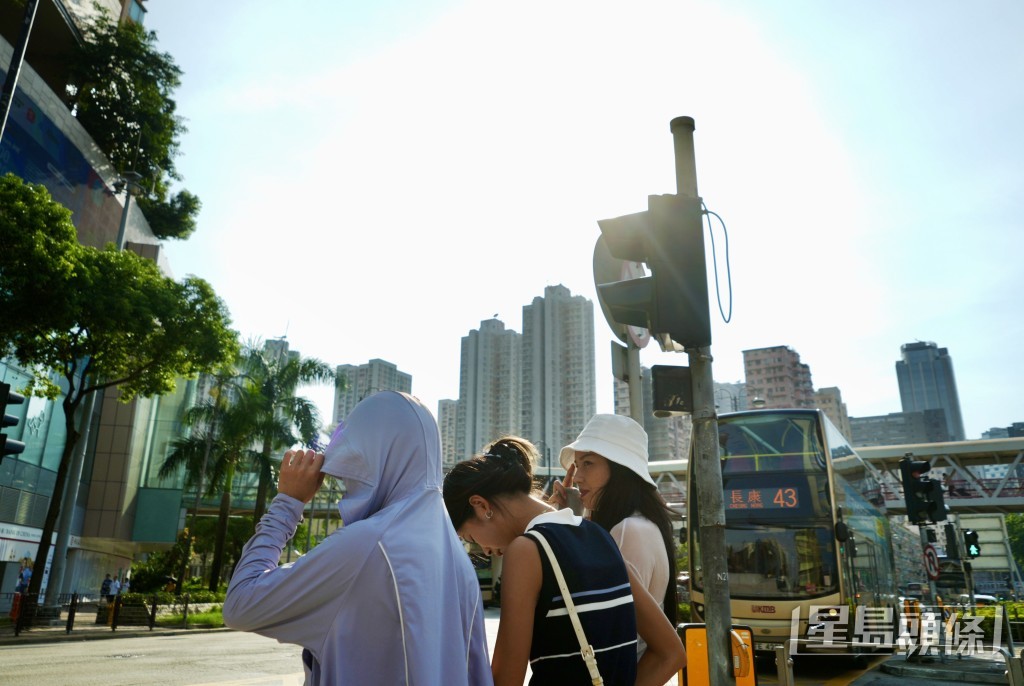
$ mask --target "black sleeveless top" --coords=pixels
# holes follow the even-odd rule
[[[554,552],[563,573],[589,644],[594,648],[600,672],[606,686],[633,686],[636,677],[637,647],[636,618],[628,576],[621,554],[608,532],[588,520],[582,520],[579,526],[549,522],[537,524],[531,529],[543,534]],[[529,686],[590,686],[592,682],[581,654],[579,642],[546,553],[532,536],[527,536],[537,545],[542,564],[542,585],[535,613],[530,659],[532,674]]]

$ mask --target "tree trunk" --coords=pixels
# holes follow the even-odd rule
[[[258,486],[254,508],[253,524],[255,529],[266,510],[266,505],[271,471],[268,467],[272,448],[269,441],[264,441],[262,448],[262,453],[263,459],[258,467],[260,471],[259,473]]]
[[[233,480],[234,466],[233,461],[225,473],[225,484],[222,494],[213,561],[211,567],[211,573],[209,589],[212,593],[218,590],[222,569],[230,512],[232,496],[231,492]]]

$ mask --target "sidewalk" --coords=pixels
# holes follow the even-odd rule
[[[17,646],[75,641],[80,641],[147,636],[169,636],[215,632],[232,631],[228,628],[218,628],[200,627],[192,628],[156,626],[151,630],[144,626],[124,626],[114,630],[104,624],[96,624],[83,618],[76,618],[74,629],[68,634],[64,623],[58,626],[41,626],[22,631],[18,636],[14,635],[13,624],[0,626],[0,646]]]

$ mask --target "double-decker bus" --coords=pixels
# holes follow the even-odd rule
[[[863,461],[820,409],[781,409],[732,413],[719,416],[718,425],[725,511],[727,570],[733,623],[751,627],[756,651],[772,650],[789,638],[810,639],[823,635],[822,614],[808,616],[811,607],[847,607],[846,624],[836,636],[837,626],[828,627],[830,639],[838,644],[853,640],[857,607],[874,608],[872,616],[883,615],[895,622],[897,601],[891,537],[878,471]],[[695,459],[689,455],[687,509],[692,613],[695,621],[704,621],[703,571],[701,565],[698,497],[694,471]],[[825,621],[838,619],[834,611]]]

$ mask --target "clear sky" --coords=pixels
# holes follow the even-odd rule
[[[728,226],[733,298],[732,321],[725,324],[712,301],[715,380],[741,381],[743,349],[790,345],[810,368],[815,388],[838,386],[852,417],[901,411],[894,366],[904,342],[933,341],[952,355],[968,439],[1024,418],[1024,124],[1024,4],[1017,0],[826,3],[815,0],[461,2],[457,0],[313,1],[294,6],[275,0],[212,3],[198,0],[149,0],[146,24],[185,72],[176,100],[189,128],[178,164],[185,186],[204,201],[198,230],[190,240],[166,246],[175,275],[196,274],[212,282],[244,337],[275,338],[286,334],[293,349],[333,364],[359,364],[382,357],[413,376],[413,392],[434,408],[440,398],[458,398],[460,338],[494,315],[519,332],[523,307],[556,283],[595,302],[599,411],[612,411],[609,330],[597,304],[591,264],[598,219],[642,211],[648,195],[675,192],[671,119],[693,116],[699,193]],[[641,354],[642,364],[685,364],[686,356],[661,353],[652,345]],[[310,391],[330,421],[330,390]],[[722,229],[715,226],[725,308]]]

